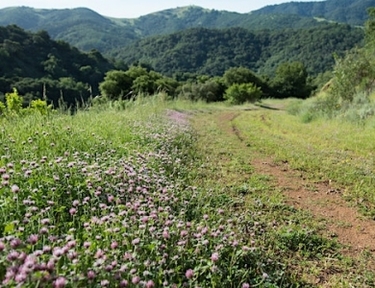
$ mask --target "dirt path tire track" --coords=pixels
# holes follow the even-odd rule
[[[274,184],[282,191],[286,198],[288,204],[300,209],[304,209],[310,211],[314,217],[325,222],[326,228],[326,237],[337,237],[338,242],[345,246],[343,253],[354,257],[363,252],[368,251],[375,257],[375,221],[365,219],[354,207],[350,207],[348,203],[341,197],[340,191],[332,189],[329,181],[318,183],[313,183],[306,178],[301,172],[290,169],[287,163],[280,165],[276,165],[271,157],[264,155],[258,154],[250,161],[257,173],[268,175],[274,180]],[[243,112],[226,111],[219,114],[217,118],[218,127],[232,136],[235,135],[239,141],[239,145],[247,145],[243,142],[244,138],[239,129],[234,125],[233,120]]]

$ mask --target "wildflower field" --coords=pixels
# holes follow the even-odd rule
[[[286,287],[319,287],[321,283],[330,283],[327,287],[372,287],[375,277],[368,265],[370,258],[365,255],[357,259],[343,254],[337,241],[322,236],[323,225],[309,214],[286,203],[279,187],[274,186],[271,177],[257,172],[251,164],[257,152],[242,139],[233,127],[232,116],[249,111],[242,108],[186,102],[179,100],[167,102],[157,96],[133,102],[113,103],[91,107],[71,115],[63,112],[29,113],[21,117],[12,115],[0,119],[0,287]]]
[[[266,259],[244,231],[246,217],[230,218],[225,209],[225,202],[212,205],[207,202],[208,192],[203,188],[193,186],[202,162],[196,152],[194,134],[184,114],[158,107],[152,104],[145,104],[124,111],[108,108],[89,111],[81,111],[72,116],[59,113],[44,116],[35,114],[1,119],[0,142],[0,177],[0,279],[3,287],[250,287],[251,283],[274,283],[282,281],[283,274],[274,262],[262,263]]]

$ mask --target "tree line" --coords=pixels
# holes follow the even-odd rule
[[[328,67],[314,70],[307,60],[314,57],[308,52],[315,47],[319,34],[321,39],[329,38],[324,45],[324,49],[345,48],[364,37],[359,31],[346,25],[336,24],[325,30],[307,29],[300,35],[292,30],[284,31],[287,36],[276,32],[264,31],[258,34],[241,28],[234,28],[223,30],[193,29],[170,35],[152,38],[131,48],[134,54],[127,62],[106,58],[96,50],[84,53],[62,41],[53,41],[45,30],[34,33],[28,32],[14,25],[0,28],[0,101],[5,102],[5,95],[15,88],[22,97],[24,106],[29,105],[33,100],[44,99],[55,107],[63,103],[68,106],[75,106],[87,102],[90,98],[100,95],[112,100],[119,99],[130,99],[141,93],[151,95],[162,91],[172,97],[182,97],[193,100],[216,101],[228,100],[233,103],[249,101],[263,97],[292,97],[307,98],[317,85],[312,76]],[[296,48],[286,46],[290,50],[296,50],[299,44],[302,48],[299,53],[305,57],[279,57],[276,47],[268,43],[279,43],[281,50],[287,38]],[[261,73],[267,62],[274,58],[268,73]],[[324,53],[316,57],[319,61],[324,57],[330,58]],[[308,49],[303,43],[302,38],[312,46]],[[143,57],[141,53],[147,52],[150,58]],[[321,82],[327,78],[320,76]],[[148,61],[153,57],[155,61]]]

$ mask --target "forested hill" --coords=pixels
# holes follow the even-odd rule
[[[126,45],[139,38],[133,27],[128,27],[124,24],[119,24],[87,8],[65,9],[35,9],[27,7],[12,7],[8,8],[0,9],[0,25],[4,26],[14,24],[24,29],[36,32],[44,29],[54,40],[63,40],[80,49],[86,51],[93,49],[104,52],[109,49]]]
[[[280,14],[289,15],[294,14],[303,17],[316,17],[337,22],[347,23],[351,25],[362,25],[367,18],[367,8],[371,7],[375,7],[375,0],[329,0],[325,1],[305,2],[290,2],[277,5],[270,5],[252,12],[252,15],[261,15]]]
[[[56,104],[61,96],[66,103],[73,104],[77,101],[86,100],[90,95],[90,89],[95,96],[98,92],[98,83],[103,80],[105,72],[114,68],[112,64],[102,56],[99,52],[94,50],[88,53],[83,53],[65,42],[52,40],[48,34],[44,31],[34,33],[28,32],[16,26],[13,25],[5,27],[0,27],[0,92],[7,92],[16,86],[21,94],[26,96],[24,100],[28,101],[32,98],[42,98],[44,89],[49,98],[49,100]]]
[[[96,49],[106,55],[111,50],[125,46],[135,41],[146,37],[173,33],[192,28],[208,28],[217,29],[237,27],[249,29],[254,31],[267,29],[280,30],[288,28],[310,28],[324,25],[326,20],[330,20],[352,24],[362,25],[367,17],[366,11],[368,7],[375,6],[375,0],[328,0],[320,2],[292,2],[274,6],[268,6],[259,10],[244,14],[232,12],[205,9],[197,6],[182,7],[160,11],[132,19],[116,19],[103,16],[87,8],[65,9],[36,9],[25,7],[13,7],[0,9],[0,25],[5,25],[15,24],[27,30],[34,31],[45,30],[55,39],[63,40],[80,49],[87,51]]]
[[[360,43],[364,37],[362,29],[352,27],[347,24],[327,24],[321,27],[300,30],[288,29],[280,31],[268,30],[253,32],[244,28],[215,29],[195,28],[164,36],[154,37],[141,40],[130,46],[114,51],[112,56],[121,58],[128,64],[138,61],[149,64],[162,73],[168,75],[186,72],[213,75],[222,75],[229,67],[245,66],[259,73],[271,75],[279,64],[286,61],[302,61],[312,75],[320,73],[331,69],[334,62],[333,53],[340,54]]]

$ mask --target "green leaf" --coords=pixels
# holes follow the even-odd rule
[[[4,228],[4,234],[8,234],[13,232],[14,230],[14,223],[8,223]]]

